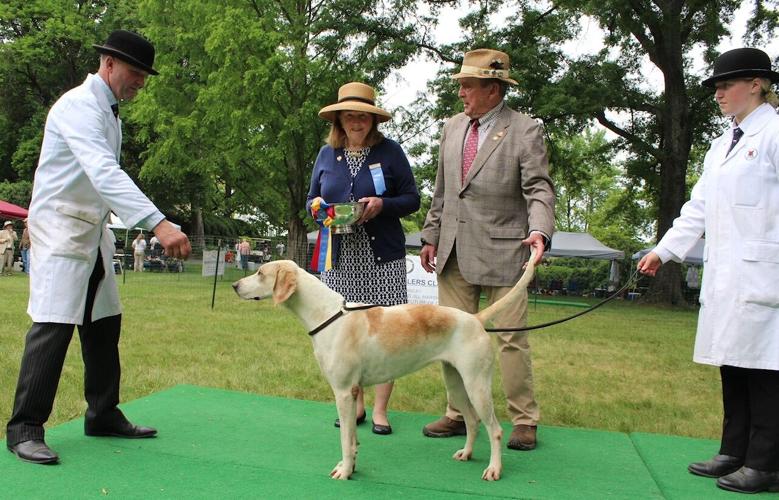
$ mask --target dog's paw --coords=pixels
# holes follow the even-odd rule
[[[496,481],[500,479],[500,475],[501,473],[500,469],[492,466],[488,466],[484,471],[482,475],[482,479],[488,481]]]
[[[460,461],[466,461],[470,460],[471,456],[471,452],[467,452],[465,449],[461,449],[456,452],[453,456],[454,459]]]
[[[348,480],[354,471],[354,467],[345,467],[343,462],[339,462],[331,472],[329,476],[333,479],[342,480]]]

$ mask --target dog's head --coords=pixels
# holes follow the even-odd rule
[[[232,286],[238,295],[244,299],[261,300],[272,296],[275,304],[283,303],[294,293],[297,285],[297,273],[300,268],[291,260],[280,260],[267,263],[261,266],[256,273],[234,282]]]

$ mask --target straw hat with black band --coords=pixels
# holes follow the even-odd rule
[[[510,78],[510,60],[508,54],[494,49],[476,49],[466,53],[459,73],[453,75],[453,79],[469,78],[488,79],[496,79],[512,85],[517,85],[518,82]]]
[[[375,90],[370,86],[366,84],[358,82],[351,82],[340,86],[338,93],[338,102],[327,106],[321,109],[318,114],[322,118],[333,123],[339,111],[353,111],[370,113],[376,115],[378,123],[385,122],[391,119],[391,114],[375,105]]]
[[[110,55],[147,72],[152,75],[157,75],[159,74],[153,67],[155,55],[155,49],[151,43],[139,34],[125,30],[115,30],[109,36],[104,45],[93,44],[93,47],[100,53]]]

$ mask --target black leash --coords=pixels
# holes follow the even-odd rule
[[[521,332],[544,328],[566,322],[591,312],[612,300],[628,289],[635,279],[638,274],[638,270],[636,270],[624,286],[602,301],[583,311],[565,318],[537,325],[523,327],[491,328],[484,328],[488,332]],[[313,336],[321,331],[345,314],[347,312],[352,311],[363,310],[381,306],[374,304],[369,304],[354,306],[347,306],[345,300],[340,310],[310,332],[309,335]]]
[[[508,328],[485,328],[485,331],[490,332],[521,332],[544,328],[566,322],[591,312],[612,300],[628,289],[635,279],[638,274],[638,270],[636,270],[624,286],[602,301],[585,310],[565,318],[549,322],[531,326]]]

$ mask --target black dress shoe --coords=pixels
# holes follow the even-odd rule
[[[58,455],[49,448],[43,440],[27,440],[12,446],[8,446],[9,451],[15,454],[20,460],[31,463],[40,464],[56,464],[59,459]]]
[[[723,489],[743,493],[756,493],[764,491],[779,492],[779,471],[761,471],[744,466],[735,472],[719,478],[717,481],[717,486]]]
[[[155,437],[157,433],[156,429],[150,427],[138,426],[134,425],[128,422],[114,425],[110,427],[90,427],[85,425],[85,433],[87,436],[100,437],[118,437],[131,439],[148,438]]]
[[[392,434],[392,428],[390,425],[386,425],[376,424],[376,423],[372,421],[372,431],[374,434],[383,435],[387,435]]]
[[[366,421],[367,413],[363,411],[363,414],[357,417],[356,420],[356,425],[360,425],[364,423]],[[334,426],[337,428],[340,428],[340,419],[336,418],[334,422]]]
[[[689,472],[696,475],[705,477],[718,478],[732,473],[740,469],[744,463],[744,459],[727,455],[722,455],[718,454],[708,461],[692,463],[688,467]]]

